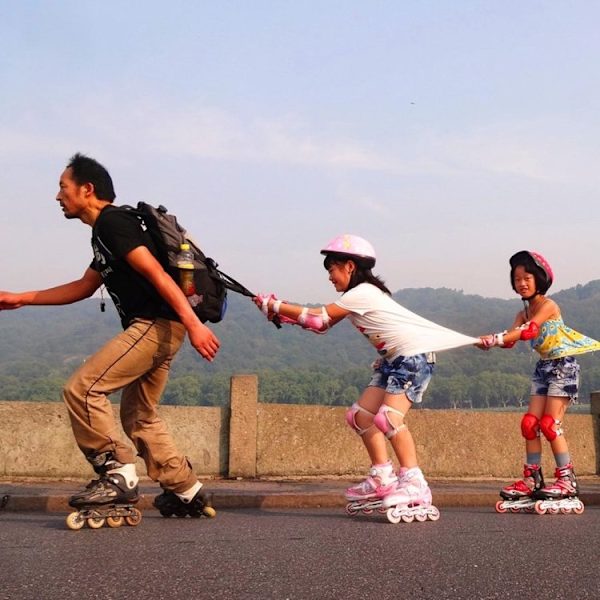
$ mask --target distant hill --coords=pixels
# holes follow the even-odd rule
[[[164,399],[164,403],[221,405],[227,402],[229,378],[236,373],[258,373],[261,400],[269,402],[348,404],[355,400],[369,378],[369,365],[376,356],[373,350],[348,323],[338,325],[326,335],[316,336],[289,325],[280,330],[267,323],[249,299],[230,293],[227,316],[223,322],[212,326],[223,344],[215,363],[208,364],[197,355],[187,342],[176,359]],[[76,367],[120,329],[114,308],[108,304],[106,312],[100,312],[98,299],[91,299],[74,305],[59,307],[30,307],[2,313],[0,317],[0,400],[58,400],[63,382]],[[537,357],[524,343],[514,349],[483,352],[471,347],[439,353],[436,372],[425,399],[424,407],[471,407],[478,408],[520,406],[527,402],[530,376]],[[470,335],[499,331],[508,327],[522,304],[519,299],[507,300],[482,297],[444,288],[401,289],[393,295],[402,305],[436,322]],[[565,320],[570,326],[600,340],[600,279],[551,295],[560,304]],[[595,354],[582,356],[582,401],[587,402],[591,390],[600,388],[600,362]]]

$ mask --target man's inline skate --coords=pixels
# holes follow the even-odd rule
[[[404,475],[399,481],[396,489],[383,499],[383,508],[390,523],[396,524],[400,522],[410,523],[414,521],[423,522],[428,520],[437,521],[440,516],[440,512],[432,503],[432,492],[418,467],[406,471]]]
[[[191,500],[187,502],[175,493],[165,489],[161,494],[154,498],[153,504],[159,511],[163,517],[170,517],[174,515],[182,518],[188,516],[195,518],[203,516],[210,518],[216,517],[216,511],[211,505],[210,498],[200,487]]]
[[[361,512],[366,515],[369,515],[376,511],[384,513],[383,502],[383,498],[388,494],[395,490],[398,481],[398,477],[395,473],[391,462],[385,464],[372,466],[366,479],[358,484],[347,489],[345,493],[345,497],[348,502],[345,509],[347,514],[351,516],[357,515]]]
[[[112,528],[120,527],[124,523],[131,526],[136,526],[142,521],[142,513],[133,505],[139,501],[138,487],[137,483],[138,479],[135,473],[135,465],[131,464],[124,465],[115,460],[111,453],[104,453],[98,457],[90,460],[100,477],[90,482],[83,491],[72,496],[69,500],[69,505],[77,510],[69,514],[66,519],[66,524],[70,530],[80,530],[87,522],[88,528],[95,529],[103,527],[105,523]]]
[[[555,471],[556,480],[553,484],[543,487],[536,495],[537,500],[534,505],[535,512],[541,515],[548,513],[551,514],[567,514],[571,513],[580,514],[584,512],[584,503],[578,498],[579,490],[572,463],[562,467],[557,467]]]
[[[502,499],[497,502],[494,509],[499,513],[505,513],[508,511],[515,513],[522,512],[533,512],[538,497],[537,495],[544,486],[544,480],[542,470],[540,466],[535,464],[524,464],[523,478],[501,489],[500,494]]]

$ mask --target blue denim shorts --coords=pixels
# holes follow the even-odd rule
[[[578,396],[580,367],[575,358],[570,356],[560,358],[545,360],[539,360],[532,378],[531,391],[531,395],[565,397],[575,402]]]
[[[390,362],[385,359],[381,359],[375,363],[374,370],[369,386],[383,388],[388,394],[405,394],[412,403],[421,403],[423,395],[429,384],[434,369],[435,357],[433,353],[410,356],[400,356]]]

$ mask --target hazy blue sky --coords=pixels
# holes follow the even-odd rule
[[[447,287],[485,296],[511,297],[507,263],[510,254],[525,247],[543,252],[556,270],[555,291],[600,278],[600,35],[600,3],[592,1],[377,1],[117,2],[0,0],[0,199],[2,218],[0,245],[0,288],[17,290],[44,287],[77,278],[90,262],[89,228],[79,222],[65,220],[55,200],[59,175],[71,154],[79,150],[105,163],[115,182],[118,203],[161,202],[178,215],[222,268],[256,291],[273,291],[288,300],[326,302],[336,297],[321,264],[320,248],[339,232],[357,233],[373,242],[379,257],[376,269],[394,290],[406,287]]]

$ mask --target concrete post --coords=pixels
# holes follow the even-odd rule
[[[230,422],[229,445],[229,477],[255,478],[257,471],[257,420],[258,398],[258,379],[256,375],[235,375],[231,377],[230,388]]]
[[[594,442],[596,461],[596,474],[600,474],[600,391],[593,391],[590,395],[590,410],[593,420]]]

